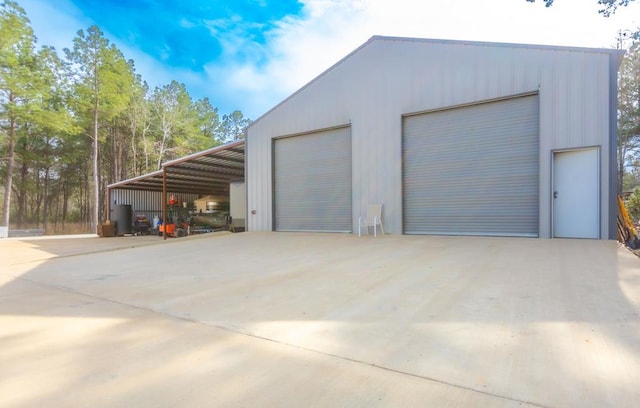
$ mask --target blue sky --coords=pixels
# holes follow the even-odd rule
[[[70,47],[77,31],[95,24],[122,50],[126,58],[135,60],[137,72],[153,87],[164,85],[174,79],[185,84],[193,98],[208,97],[224,114],[240,108],[247,117],[255,119],[373,36],[378,35],[594,47],[613,47],[618,30],[640,27],[640,0],[607,19],[598,15],[597,0],[556,0],[553,7],[545,8],[540,0],[534,4],[519,0],[273,0],[16,0],[26,10],[41,45],[52,45],[62,54],[62,48]]]

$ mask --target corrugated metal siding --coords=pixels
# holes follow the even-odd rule
[[[247,229],[250,231],[272,231],[272,163],[271,159],[272,151],[272,141],[271,137],[265,137],[260,139],[255,139],[251,144],[247,139],[245,163],[245,181],[247,184],[247,200],[248,210]]]
[[[404,173],[404,232],[410,234],[525,236],[538,236],[538,100],[537,96],[525,96],[506,100],[405,117],[403,153]]]
[[[351,185],[351,141],[349,127],[320,132],[275,140],[274,168],[275,208],[275,230],[280,231],[352,232]]]
[[[116,205],[131,205],[134,215],[145,215],[150,219],[156,216],[162,218],[162,193],[154,191],[133,190],[127,189],[110,189],[111,206]],[[199,198],[198,194],[176,193],[168,192],[168,196],[174,195],[181,201],[190,203]]]
[[[610,169],[609,134],[609,54],[595,50],[527,47],[397,39],[378,39],[371,42],[275,108],[249,128],[247,140],[247,170],[249,211],[256,210],[249,220],[249,229],[256,231],[272,231],[272,224],[272,150],[272,139],[281,135],[301,133],[351,122],[353,169],[353,220],[366,210],[367,203],[384,203],[385,231],[394,234],[402,234],[402,115],[538,91],[540,100],[540,213],[540,237],[551,237],[551,150],[556,149],[589,146],[602,146],[602,169]],[[603,223],[608,222],[609,203],[603,194]],[[603,174],[602,191],[608,191],[610,174]],[[603,224],[605,236],[609,227]]]
[[[547,69],[542,72],[541,82],[548,85],[540,92],[540,152],[541,236],[547,238],[552,236],[552,174],[551,174],[553,151],[557,150],[596,146],[601,148],[601,167],[606,170],[611,164],[610,156],[609,130],[609,60],[590,53],[573,52],[554,55],[543,55],[541,63],[549,64],[555,69]],[[614,217],[617,210],[615,206],[611,207],[607,194],[601,195],[601,238],[606,238],[609,233],[609,212],[613,211]],[[610,182],[608,171],[603,171],[601,175],[601,192],[609,190]]]

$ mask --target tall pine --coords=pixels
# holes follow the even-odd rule
[[[76,104],[79,114],[85,118],[85,130],[91,141],[91,177],[92,207],[90,223],[91,229],[95,232],[99,219],[101,179],[99,161],[101,132],[103,137],[108,137],[101,131],[104,124],[109,122],[124,110],[128,104],[134,79],[132,64],[128,63],[121,52],[114,44],[110,43],[96,25],[88,28],[86,33],[81,29],[74,38],[72,50],[65,49],[65,53],[76,73]]]

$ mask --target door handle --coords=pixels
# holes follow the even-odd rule
[[[557,199],[558,197],[558,192],[556,191],[554,191],[553,196],[554,199]]]

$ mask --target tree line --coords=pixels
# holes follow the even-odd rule
[[[51,46],[37,47],[37,40],[24,9],[17,2],[8,0],[0,3],[0,177],[4,182],[0,189],[3,199],[1,226],[20,228],[41,228],[63,232],[67,223],[81,224],[85,231],[95,232],[98,223],[105,218],[105,192],[107,184],[158,170],[163,162],[242,138],[251,121],[238,110],[222,116],[208,98],[193,100],[184,84],[174,81],[152,89],[135,70],[134,61],[126,59],[122,52],[95,25],[78,32],[70,49],[64,49],[62,56]]]
[[[618,90],[618,191],[622,193],[632,192],[628,202],[628,207],[632,217],[636,222],[640,220],[640,41],[635,40],[628,49],[619,71]]]

